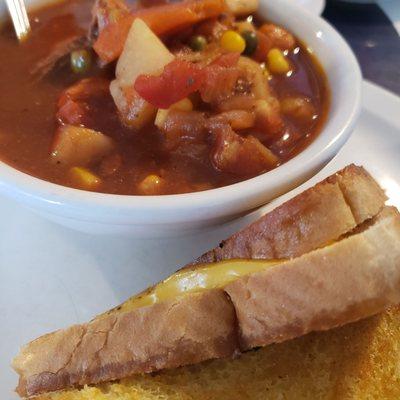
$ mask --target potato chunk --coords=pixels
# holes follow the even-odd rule
[[[116,79],[110,83],[110,91],[120,115],[122,122],[129,127],[135,130],[139,130],[149,123],[154,119],[156,113],[156,109],[143,99],[134,91],[133,86],[138,76],[144,74],[152,75],[161,72],[163,68],[175,58],[161,41],[142,20],[136,18],[132,25],[125,43],[123,51],[118,61],[116,69]]]
[[[152,75],[161,72],[166,65],[173,61],[175,57],[145,23],[140,19],[135,19],[132,25],[125,43],[123,51],[118,61],[116,69],[116,78],[119,82],[121,86],[133,85],[136,79],[139,75],[146,74]]]
[[[86,128],[69,125],[63,125],[56,132],[51,151],[51,157],[55,162],[75,166],[85,166],[98,161],[103,157],[111,152],[114,148],[113,140],[109,137],[99,132]]]

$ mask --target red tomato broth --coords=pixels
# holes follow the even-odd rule
[[[316,109],[316,113],[320,117],[310,124],[301,127],[300,139],[294,140],[293,145],[277,153],[286,161],[298,154],[313,141],[315,137],[322,129],[326,119],[330,99],[330,95],[325,74],[322,67],[319,62],[312,53],[310,53],[305,44],[301,44],[293,50],[289,52],[288,56],[295,68],[291,77],[281,76],[273,76],[270,82],[271,86],[280,99],[295,93],[309,97]],[[289,117],[284,117],[285,123],[292,129],[288,129],[288,135],[297,136],[299,128],[295,126]]]
[[[71,0],[67,2],[48,6],[35,11],[31,15],[33,30],[31,37],[23,45],[18,45],[11,26],[7,24],[0,30],[0,51],[2,55],[0,66],[0,85],[2,92],[0,99],[0,156],[2,160],[22,171],[45,180],[67,186],[75,186],[68,174],[69,167],[54,163],[49,154],[58,124],[56,117],[58,99],[63,91],[83,77],[72,74],[68,66],[59,68],[44,79],[36,79],[31,73],[32,67],[50,52],[56,43],[72,35],[81,35],[86,33],[91,16],[90,10],[93,2],[89,0]],[[108,193],[136,195],[140,193],[137,186],[147,175],[156,174],[162,177],[165,183],[161,194],[185,193],[229,185],[247,179],[216,170],[210,162],[208,143],[191,143],[182,148],[168,150],[164,147],[160,133],[156,127],[151,125],[136,133],[123,126],[116,113],[111,113],[110,98],[98,99],[90,106],[93,112],[94,126],[87,126],[113,137],[122,160],[122,167],[112,176],[101,176],[102,184],[97,191]],[[296,92],[310,97],[316,107],[319,118],[310,126],[302,127],[302,132],[291,147],[285,149],[280,155],[283,163],[300,152],[313,140],[322,128],[328,110],[329,96],[325,76],[317,61],[311,57],[303,45],[297,54],[291,53],[289,57],[295,68],[292,78],[274,77],[271,81],[272,89],[281,97]],[[95,65],[84,77],[91,76],[112,79],[114,71],[110,68],[102,69]],[[286,117],[285,122],[297,133],[300,128]],[[91,169],[96,173],[101,170],[99,165]],[[105,119],[104,108],[108,111],[110,117]]]

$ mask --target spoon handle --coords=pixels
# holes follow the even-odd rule
[[[27,36],[31,28],[25,5],[24,0],[6,0],[7,5],[10,13],[15,30],[17,36],[20,41],[24,40]]]

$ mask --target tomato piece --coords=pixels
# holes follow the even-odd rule
[[[230,93],[237,80],[238,72],[234,67],[238,62],[240,54],[236,53],[222,54],[207,66],[201,67],[195,64],[185,60],[174,60],[165,67],[161,75],[157,76],[141,75],[135,81],[134,88],[139,95],[153,106],[164,109],[168,108],[173,104],[183,99],[192,93],[199,90],[204,100],[209,102],[225,96],[226,92]]]
[[[187,61],[181,60],[174,60],[165,67],[161,75],[157,76],[141,75],[136,79],[134,86],[137,93],[144,99],[154,106],[159,108],[166,109],[175,103],[181,100],[199,89],[203,83],[205,75],[203,69],[196,65]]]

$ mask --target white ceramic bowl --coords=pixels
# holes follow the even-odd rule
[[[359,66],[351,50],[344,40],[327,22],[294,4],[292,0],[261,0],[260,13],[270,20],[287,28],[308,45],[313,50],[325,69],[331,90],[331,107],[327,121],[321,133],[310,146],[293,159],[272,171],[252,179],[222,188],[197,193],[162,196],[126,196],[95,193],[78,190],[57,185],[27,175],[3,163],[0,163],[0,192],[12,198],[49,219],[68,227],[89,233],[104,234],[128,233],[138,237],[156,237],[172,235],[180,235],[226,221],[255,208],[286,192],[309,178],[324,166],[338,151],[350,136],[360,110],[361,76]],[[35,0],[30,2],[36,4]]]
[[[291,0],[297,4],[299,4],[303,7],[307,9],[314,14],[318,15],[322,14],[323,11],[325,7],[325,0]]]

